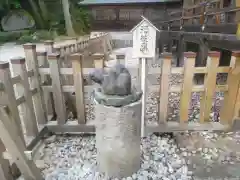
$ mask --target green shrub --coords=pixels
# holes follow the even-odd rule
[[[40,40],[53,40],[54,39],[56,35],[55,36],[54,32],[42,30],[41,31],[37,31],[31,35],[33,36],[33,37]]]
[[[20,38],[21,36],[21,32],[0,32],[0,43],[13,42]]]
[[[39,41],[39,39],[34,38],[32,35],[25,35],[21,36],[17,41],[17,44],[34,43],[40,42]]]

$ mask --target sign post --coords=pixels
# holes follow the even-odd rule
[[[148,72],[147,67],[147,58],[153,58],[155,57],[156,39],[156,31],[159,31],[151,22],[144,17],[142,15],[142,21],[135,26],[131,31],[133,35],[133,58],[138,58],[140,62],[141,66],[141,73],[139,73],[139,75],[141,74],[141,89],[143,93],[142,98],[142,105],[141,126],[141,137],[145,137],[145,132],[144,130],[145,126],[145,122],[146,102],[146,80]]]

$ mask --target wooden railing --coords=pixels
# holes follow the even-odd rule
[[[166,25],[165,29],[171,29],[172,26],[178,26],[180,30],[184,29],[184,26],[195,25],[212,25],[227,24],[225,25],[230,24],[238,23],[237,17],[236,13],[240,11],[240,8],[231,6],[227,7],[223,7],[223,1],[221,0],[215,0],[211,1],[206,1],[196,5],[190,7],[186,7],[181,10],[182,11],[173,12],[169,14],[169,19],[161,22],[162,25]]]
[[[9,171],[10,166],[8,159],[16,163],[25,179],[34,179],[38,180],[43,179],[39,170],[32,160],[32,149],[39,140],[39,138],[47,131],[46,126],[56,111],[58,124],[64,124],[67,118],[66,114],[65,97],[62,93],[62,83],[65,77],[59,75],[62,73],[59,69],[61,65],[69,64],[68,60],[73,63],[74,81],[75,83],[78,115],[79,119],[84,119],[81,112],[82,102],[79,98],[79,91],[81,94],[82,79],[79,73],[81,58],[82,55],[76,53],[85,54],[86,58],[97,52],[102,53],[104,58],[107,54],[107,42],[109,48],[108,34],[104,34],[99,37],[89,38],[88,36],[77,39],[72,43],[68,44],[64,43],[54,47],[53,41],[47,41],[45,44],[46,51],[37,53],[35,44],[27,44],[23,45],[25,53],[25,58],[19,57],[12,59],[11,62],[0,62],[0,150],[0,162],[1,166],[0,179],[5,180],[14,179]],[[49,91],[45,91],[44,87],[49,87],[53,92],[53,98],[54,102],[51,101]],[[48,67],[51,76],[49,78],[41,71]],[[51,82],[51,86],[47,85]],[[70,60],[70,55],[73,60]],[[53,107],[52,112],[50,107]]]

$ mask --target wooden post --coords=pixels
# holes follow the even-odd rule
[[[172,54],[170,53],[163,53],[162,55],[163,61],[162,59],[161,74],[160,92],[160,96],[159,113],[159,124],[163,124],[166,123],[167,119],[168,108],[168,104],[169,88],[169,76],[171,73],[171,66]]]
[[[60,47],[60,57],[63,58],[64,61],[65,49],[64,47]]]
[[[116,55],[116,57],[117,63],[121,64],[125,64],[125,54],[120,54]]]
[[[83,46],[82,39],[80,39],[78,43],[80,53],[83,49]]]
[[[186,122],[188,121],[188,117],[189,103],[191,100],[192,87],[193,83],[194,70],[196,54],[192,52],[186,52],[188,53],[184,53],[184,57],[188,58],[187,59],[184,64],[184,78],[183,87],[181,92],[180,107],[180,122]]]
[[[4,91],[3,95],[6,96],[7,100],[7,104],[12,114],[14,123],[15,125],[20,138],[24,145],[25,145],[25,142],[23,133],[22,128],[22,124],[20,119],[19,112],[16,99],[14,92],[14,90],[10,73],[9,64],[8,62],[0,62],[0,80],[4,85]]]
[[[38,93],[33,96],[33,102],[35,110],[36,117],[38,124],[45,124],[47,121],[47,112],[45,104],[43,91],[41,87],[41,82],[39,70],[39,66],[37,56],[36,49],[36,45],[32,44],[26,44],[24,45],[23,45],[25,53],[26,59],[26,64],[29,70],[33,70],[34,74],[35,75],[31,78],[30,79],[30,88],[36,88],[38,92]]]
[[[226,93],[225,91],[223,105],[221,109],[220,118],[221,123],[226,124],[226,123],[231,124],[234,117],[236,107],[235,109],[235,106],[240,102],[236,102],[239,100],[238,97],[240,81],[240,58],[240,52],[235,52],[231,55],[236,58],[235,62],[235,66],[228,74],[227,83],[228,87],[228,91]]]
[[[48,53],[52,53],[53,52],[53,48],[54,42],[50,40],[48,41],[46,41],[44,42],[45,48],[47,52]]]
[[[67,44],[68,50],[68,54],[69,56],[72,52],[72,45],[71,44]]]
[[[180,39],[178,40],[177,49],[177,67],[181,66],[180,65],[180,62],[183,61],[184,55],[183,54],[185,50],[184,45],[185,47],[184,39],[183,35],[180,35]]]
[[[205,91],[203,92],[203,96],[200,103],[200,123],[205,123],[203,122],[209,121],[210,112],[211,112],[213,96],[215,92],[216,82],[217,70],[219,63],[220,53],[218,52],[209,52],[210,60],[208,57],[207,64],[207,73],[205,74],[204,83],[204,87]]]
[[[109,33],[106,37],[107,41],[106,39],[107,47],[107,49],[111,52],[112,52],[112,48],[110,40],[110,36]]]
[[[93,55],[95,68],[103,68],[104,66],[104,54],[96,53],[94,54]]]
[[[65,57],[66,56],[67,58],[70,53],[71,55],[71,49],[69,45],[66,45]]]
[[[59,47],[57,47],[53,49],[53,53],[57,53],[60,54],[60,58],[61,56],[61,48]]]
[[[145,124],[146,110],[146,100],[147,96],[146,89],[146,84],[147,80],[146,80],[148,73],[147,65],[147,61],[146,58],[142,58],[140,59],[141,63],[141,89],[143,94],[142,95],[142,104],[141,108],[142,106],[141,114],[142,112],[141,117],[141,137],[144,137],[145,135],[145,126],[146,122]]]
[[[0,179],[3,180],[13,180],[13,177],[10,170],[10,165],[9,161],[3,158],[3,154],[6,150],[5,146],[4,145],[1,140],[0,138]]]
[[[104,54],[104,57],[105,61],[108,61],[108,50],[106,41],[106,37],[102,37],[102,41],[101,42],[102,46],[102,50]]]
[[[76,44],[77,52],[80,52],[80,38],[76,38]]]
[[[67,58],[68,50],[66,46],[62,47],[64,48],[64,52],[63,56],[64,58],[63,57],[64,65],[67,61]]]
[[[28,74],[26,68],[25,59],[20,57],[18,58],[12,59],[11,62],[13,66],[14,69],[18,69],[19,71],[19,73],[22,79],[23,91],[24,96],[26,100],[26,102],[23,109],[25,110],[25,120],[26,132],[27,136],[37,136],[38,132],[38,128],[35,114],[32,96],[33,96],[32,93],[28,79]]]
[[[74,53],[75,53],[75,44],[71,44],[70,47],[71,45],[71,54]]]
[[[48,92],[44,93],[45,94],[44,96],[46,104],[47,102],[48,115],[51,115],[56,116],[56,113],[54,108],[51,107],[54,107],[53,93],[51,91],[48,95]],[[47,54],[53,53],[53,48],[54,42],[50,40],[49,41],[45,41],[44,44],[45,48],[47,52]]]
[[[77,54],[78,50],[77,43],[78,39],[76,36],[74,46],[74,52],[76,52]]]
[[[40,171],[36,166],[32,160],[28,160],[25,155],[24,152],[26,149],[24,144],[21,140],[21,139],[19,135],[15,130],[12,125],[13,120],[9,113],[7,112],[6,107],[0,106],[0,120],[1,118],[0,125],[0,136],[3,143],[8,151],[11,155],[12,161],[16,163],[22,174],[25,180],[43,180],[43,178]]]
[[[239,40],[240,38],[240,12],[238,11],[236,11],[235,17],[235,21],[237,24],[237,28],[236,35]],[[240,1],[239,0],[235,0],[235,7],[238,8],[240,7]]]
[[[43,91],[44,103],[45,103],[46,113],[47,116],[50,116],[54,114],[53,111],[54,113],[54,104],[52,100],[51,95],[48,91]],[[37,57],[39,65],[39,67],[47,68],[48,67],[47,52],[37,52]],[[51,84],[51,79],[49,75],[41,75],[41,84],[42,84],[46,85]]]
[[[200,40],[200,43],[198,49],[196,60],[196,65],[197,67],[201,67],[206,65],[206,63],[208,56],[209,46],[207,41],[205,40]]]
[[[49,54],[48,57],[48,59],[50,67],[50,71],[52,79],[52,87],[54,99],[55,105],[55,109],[57,113],[57,119],[59,124],[65,124],[65,123],[67,119],[65,102],[63,94],[63,92],[60,77],[60,61],[60,55],[58,54]]]
[[[37,52],[37,56],[39,67],[42,67],[47,68],[48,67],[47,58],[47,52],[45,51],[40,51],[42,52]]]
[[[83,80],[82,67],[83,55],[81,54],[75,54],[71,56],[73,72],[74,80],[75,91],[76,99],[77,115],[78,119],[78,123],[81,124],[85,124],[85,118],[86,120],[85,114],[84,97],[84,85]]]

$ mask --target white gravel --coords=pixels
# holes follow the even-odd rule
[[[97,173],[97,164],[96,159],[95,136],[73,136],[69,137],[65,136],[58,136],[45,143],[46,147],[42,150],[44,165],[42,170],[47,180],[99,180],[116,179],[103,176],[105,175]],[[130,180],[134,179],[145,180],[156,180],[160,179],[165,180],[187,180],[192,178],[192,172],[188,170],[187,164],[184,159],[180,157],[177,153],[179,150],[173,139],[168,135],[160,137],[161,136],[152,135],[142,139],[141,151],[142,153],[142,160],[141,169],[130,177],[123,178],[123,180]]]

